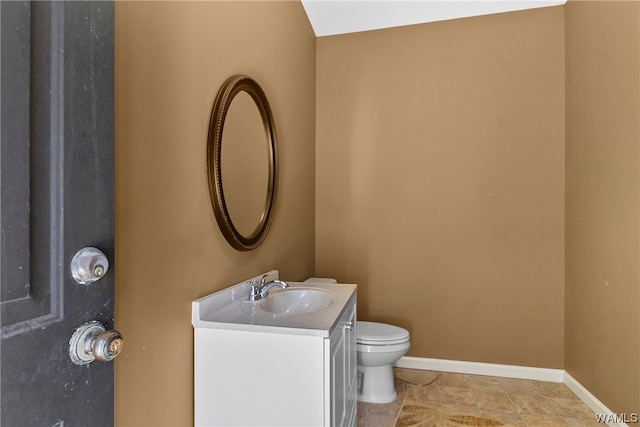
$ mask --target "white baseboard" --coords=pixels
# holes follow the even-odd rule
[[[597,414],[610,414],[614,413],[568,373],[565,370],[564,375],[564,384],[575,394],[592,410]],[[607,425],[611,427],[628,426],[626,423],[614,422],[608,422]]]
[[[575,379],[563,369],[555,369],[496,364],[425,358],[412,357],[404,356],[394,366],[403,368],[468,374],[545,381],[563,383],[592,410],[597,414],[613,414],[609,409]],[[623,427],[628,425],[624,423],[606,423],[611,427]]]
[[[470,374],[512,378],[536,380],[563,383],[565,371],[561,369],[556,369],[529,367],[476,362],[410,357],[405,356],[398,361],[395,366],[404,368]]]

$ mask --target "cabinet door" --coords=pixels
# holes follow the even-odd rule
[[[346,355],[345,324],[343,317],[330,337],[330,366],[331,376],[330,380],[331,384],[331,408],[330,412],[331,416],[331,425],[336,427],[343,426],[346,415],[346,383],[347,361]]]
[[[354,425],[357,394],[356,345],[355,320],[355,302],[342,316],[330,338],[331,401],[331,426],[340,427]]]
[[[356,414],[357,402],[357,354],[356,307],[354,303],[354,307],[347,321],[347,325],[352,325],[345,330],[345,344],[346,366],[345,385],[346,389],[345,396],[346,426],[356,426],[357,418]]]

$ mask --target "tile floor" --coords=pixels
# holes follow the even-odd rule
[[[528,427],[547,426],[577,426],[584,427],[605,425],[596,422],[594,413],[563,384],[547,382],[408,369],[394,368],[398,398],[394,402],[387,404],[378,404],[358,403],[358,427],[389,427],[472,426],[524,426]]]

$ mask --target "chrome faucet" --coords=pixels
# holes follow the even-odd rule
[[[264,275],[261,279],[259,285],[254,282],[248,282],[251,284],[251,288],[249,296],[249,301],[257,301],[264,298],[268,297],[268,292],[272,287],[277,286],[282,287],[280,288],[285,289],[290,286],[285,282],[277,279],[264,283],[268,275]]]

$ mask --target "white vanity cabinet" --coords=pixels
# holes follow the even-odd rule
[[[195,426],[307,426],[356,427],[357,387],[356,352],[356,294],[354,285],[343,286],[353,286],[333,315],[332,321],[317,329],[281,326],[275,327],[263,327],[255,320],[255,328],[236,325],[217,327],[199,327],[194,321],[194,346]]]
[[[341,317],[329,340],[329,369],[330,373],[329,384],[330,412],[329,410],[330,422],[323,425],[338,426],[355,426],[357,421],[356,415],[357,399],[357,386],[356,319],[356,309],[355,302]]]

